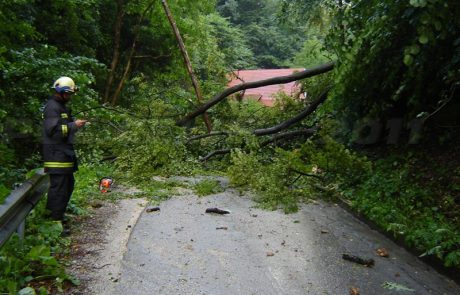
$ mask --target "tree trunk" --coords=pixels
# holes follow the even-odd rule
[[[123,5],[124,5],[124,0],[117,0],[117,13],[116,20],[114,26],[114,44],[113,55],[109,73],[108,78],[106,82],[104,95],[103,102],[108,102],[110,94],[110,89],[113,83],[115,72],[119,61],[120,51],[120,43],[121,29],[125,12]]]
[[[139,19],[137,24],[136,29],[134,36],[134,40],[129,54],[127,64],[124,71],[123,75],[112,98],[111,105],[115,105],[120,94],[124,86],[124,84],[128,76],[129,72],[131,68],[132,59],[134,55],[136,48],[137,39],[138,39],[140,31],[140,27],[146,15],[152,7],[155,2],[156,1],[152,1],[147,7],[142,14]]]
[[[192,66],[186,49],[178,28],[171,13],[166,0],[162,0],[162,4],[164,8],[166,15],[173,30],[178,43],[188,72],[190,77],[197,97],[197,101],[201,104],[202,100],[202,95],[200,87],[192,68]],[[210,121],[206,112],[203,112],[204,119],[207,129],[208,133],[210,133],[212,129]]]
[[[270,85],[283,84],[295,81],[314,76],[330,71],[334,68],[335,62],[331,62],[316,67],[311,69],[307,69],[304,71],[298,72],[291,75],[284,76],[272,78],[264,80],[257,81],[239,84],[229,88],[220,93],[215,96],[210,100],[199,107],[194,111],[188,114],[184,117],[175,123],[180,126],[185,126],[189,121],[202,114],[207,110],[221,101],[230,95],[237,92],[247,89],[260,87]]]

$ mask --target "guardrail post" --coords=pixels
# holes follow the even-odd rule
[[[25,220],[23,220],[18,226],[17,231],[16,229],[17,234],[19,237],[21,245],[22,246],[24,242],[25,230]]]

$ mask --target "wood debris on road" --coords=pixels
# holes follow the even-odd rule
[[[231,212],[227,210],[223,210],[218,208],[207,208],[205,212],[205,213],[209,213],[224,214],[228,214]]]
[[[372,267],[374,264],[375,263],[373,259],[369,259],[363,258],[353,255],[347,254],[343,254],[342,257],[345,261],[346,260],[360,264],[361,264],[368,267]]]

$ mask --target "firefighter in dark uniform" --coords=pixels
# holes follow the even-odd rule
[[[74,188],[74,178],[73,174],[77,169],[77,162],[75,152],[73,147],[75,134],[77,130],[83,127],[87,121],[85,120],[73,120],[70,109],[66,107],[66,103],[70,100],[72,95],[78,90],[73,80],[68,77],[62,77],[54,82],[53,87],[55,91],[54,95],[50,97],[44,108],[43,113],[44,122],[43,127],[43,150],[44,166],[45,172],[49,174],[50,180],[50,186],[48,191],[47,208],[52,219],[58,221],[64,221],[64,214]]]

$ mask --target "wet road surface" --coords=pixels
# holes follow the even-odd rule
[[[107,283],[105,294],[207,294],[211,295],[242,294],[350,294],[350,288],[357,288],[362,294],[460,294],[459,286],[442,276],[415,257],[363,223],[338,206],[321,202],[304,205],[298,213],[285,215],[282,211],[267,211],[255,208],[255,203],[248,198],[230,190],[223,193],[202,198],[192,195],[174,197],[160,205],[161,211],[148,213],[144,211],[133,228],[122,262],[120,273],[114,275],[117,279]],[[375,259],[375,266],[368,267],[341,259],[344,253]],[[215,207],[231,210],[229,215],[206,214],[205,209]],[[378,256],[375,252],[377,248],[385,248],[389,254],[388,258]]]

